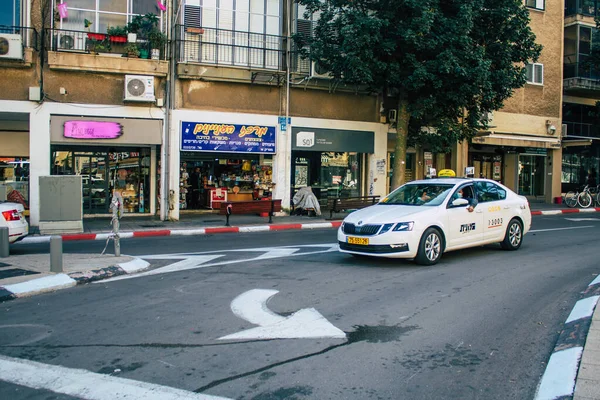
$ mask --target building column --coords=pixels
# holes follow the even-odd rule
[[[288,124],[285,131],[281,131],[279,125],[276,130],[277,138],[276,144],[277,143],[276,153],[273,157],[273,182],[276,183],[274,190],[273,199],[282,199],[282,209],[290,209],[291,198],[291,144],[292,126]]]
[[[167,204],[161,204],[161,207],[166,207],[167,220],[176,221],[180,219],[179,207],[180,185],[180,139],[181,135],[180,128],[181,125],[180,120],[174,117],[175,112],[171,112],[171,122],[167,138],[169,141],[169,153],[168,160],[169,160],[167,168],[165,170],[165,163],[161,161],[161,174],[164,175],[167,171],[169,175],[165,178],[170,182],[168,183]]]
[[[29,197],[30,217],[30,225],[35,226],[39,226],[40,218],[40,211],[39,178],[42,176],[48,176],[51,172],[51,148],[50,144],[51,140],[50,131],[50,114],[42,108],[32,111],[29,115],[29,127],[30,143],[29,147],[30,157]]]
[[[150,193],[150,201],[149,208],[151,215],[156,215],[156,205],[157,189],[156,185],[157,179],[157,150],[156,146],[152,146],[150,152],[150,183],[149,187]]]
[[[562,148],[559,149],[549,150],[548,151],[546,159],[547,167],[545,180],[546,178],[545,203],[554,203],[554,199],[561,196],[562,192],[561,187],[562,161]]]
[[[503,184],[512,190],[516,193],[518,193],[518,177],[519,169],[518,162],[519,154],[515,153],[506,153],[504,159]]]
[[[461,142],[457,142],[452,145],[451,160],[451,168],[453,169],[457,176],[465,176],[465,169],[468,165],[468,143],[465,139]]]

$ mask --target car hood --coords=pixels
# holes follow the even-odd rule
[[[360,220],[361,225],[376,223],[382,224],[385,223],[406,222],[414,219],[421,214],[429,212],[436,212],[437,207],[419,206],[391,205],[375,205],[355,211],[348,215],[344,220],[344,222],[357,224]]]

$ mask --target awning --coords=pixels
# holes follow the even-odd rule
[[[588,146],[592,144],[593,140],[590,138],[577,137],[577,138],[563,140],[562,145],[563,148],[581,146]]]
[[[553,149],[561,148],[561,138],[534,136],[507,134],[497,134],[493,132],[489,132],[489,134],[485,136],[477,136],[472,139],[472,143],[495,145],[500,146],[523,147],[529,147]]]

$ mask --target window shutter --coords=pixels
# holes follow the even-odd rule
[[[184,12],[184,25],[187,27],[191,27],[198,28],[202,27],[201,22],[201,8],[198,6],[185,5]]]

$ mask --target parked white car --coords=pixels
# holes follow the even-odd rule
[[[12,243],[22,239],[28,235],[29,229],[28,223],[25,217],[23,216],[24,208],[22,204],[9,202],[0,202],[0,227],[8,227],[9,231],[9,242]]]
[[[418,264],[432,265],[437,263],[444,252],[498,242],[505,250],[517,250],[521,246],[524,236],[531,228],[531,213],[528,200],[495,181],[485,179],[441,178],[410,182],[396,189],[377,204],[351,213],[346,217],[338,230],[339,251],[356,255],[395,258],[414,258]]]

